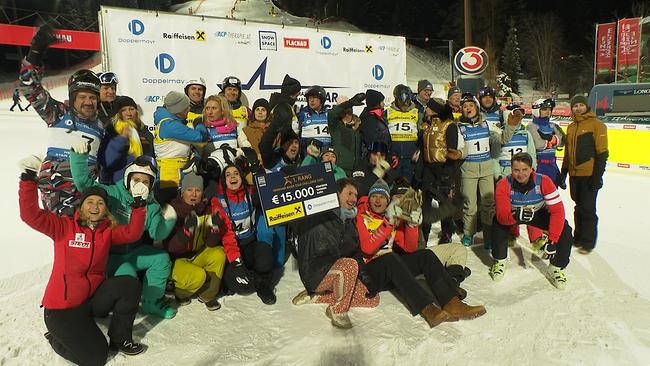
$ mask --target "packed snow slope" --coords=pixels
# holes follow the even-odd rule
[[[443,324],[431,330],[419,316],[411,317],[403,304],[392,293],[382,293],[380,306],[375,309],[353,309],[350,314],[355,327],[347,332],[332,328],[321,305],[292,306],[291,300],[302,288],[293,259],[289,261],[277,289],[278,303],[273,306],[263,305],[256,295],[222,298],[223,309],[212,313],[196,301],[180,310],[175,319],[162,321],[149,317],[137,317],[133,337],[149,346],[149,351],[137,357],[113,356],[109,365],[444,365],[645,365],[650,357],[650,286],[646,280],[650,277],[647,209],[650,203],[646,190],[650,176],[619,170],[608,170],[599,200],[600,234],[597,250],[586,257],[575,252],[567,271],[569,283],[565,292],[554,289],[541,273],[547,264],[520,247],[511,248],[508,269],[502,283],[493,283],[487,272],[492,259],[480,246],[468,248],[468,265],[474,273],[462,284],[469,292],[468,303],[486,305],[488,314],[476,320]],[[20,158],[28,154],[42,154],[46,148],[47,129],[35,112],[7,112],[11,101],[3,99],[0,103],[0,144],[3,148],[4,173],[0,179],[0,189],[6,194],[0,218],[4,225],[0,273],[0,365],[66,365],[64,361],[53,352],[42,335],[45,330],[40,301],[51,267],[52,253],[51,240],[29,228],[19,220],[17,192]],[[563,192],[567,212],[573,212],[568,193]],[[64,99],[65,89],[53,90],[54,97]],[[108,320],[99,319],[105,331]],[[526,246],[528,241],[522,237],[519,245]]]

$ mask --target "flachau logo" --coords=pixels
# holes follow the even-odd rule
[[[155,59],[155,65],[158,70],[162,73],[166,74],[169,73],[173,71],[175,67],[175,61],[173,57],[169,54],[167,53],[160,53]]]
[[[259,41],[259,50],[268,50],[277,51],[277,36],[276,32],[272,31],[258,31]]]
[[[309,43],[309,39],[299,38],[286,38],[285,36],[284,41],[284,47],[287,48],[297,48],[306,49],[310,48]]]
[[[384,71],[381,65],[378,64],[373,67],[371,72],[373,77],[378,81],[383,79],[384,75]]]
[[[144,32],[145,28],[143,22],[137,19],[132,19],[130,23],[129,21],[128,27],[129,31],[134,35],[140,35]]]
[[[332,42],[330,38],[326,36],[323,36],[321,40],[321,46],[325,49],[330,49],[332,45]]]

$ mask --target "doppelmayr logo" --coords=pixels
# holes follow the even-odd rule
[[[155,66],[160,72],[165,74],[169,73],[173,71],[175,67],[175,62],[174,57],[167,53],[160,53],[155,59]]]
[[[333,47],[333,43],[332,39],[328,36],[323,36],[320,41],[320,46],[322,47],[317,50],[316,51],[317,54],[324,55],[330,55],[335,56],[339,54],[339,52]]]
[[[146,39],[141,37],[145,32],[146,28],[144,23],[138,19],[133,19],[127,23],[127,28],[130,34],[136,37],[134,38],[128,38],[118,37],[118,43],[146,44],[153,44],[157,41],[150,39]]]

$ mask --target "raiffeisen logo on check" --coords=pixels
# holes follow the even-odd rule
[[[287,205],[268,210],[265,213],[270,224],[274,225],[300,218],[305,216],[305,214],[302,202],[298,202],[291,204]]]

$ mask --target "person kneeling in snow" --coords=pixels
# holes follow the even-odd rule
[[[483,315],[486,311],[483,306],[470,306],[462,302],[459,296],[456,283],[449,275],[433,252],[429,250],[417,250],[418,240],[417,218],[413,217],[406,221],[399,218],[394,208],[395,204],[389,209],[390,196],[388,186],[385,181],[380,179],[370,188],[369,196],[360,198],[356,219],[360,240],[360,247],[365,257],[367,273],[370,278],[370,293],[375,293],[395,287],[407,303],[412,315],[420,314],[432,328],[445,321],[455,321],[459,319],[470,319]],[[431,296],[414,278],[423,273],[433,296]],[[434,296],[442,309],[433,304]]]
[[[567,281],[563,269],[568,265],[572,242],[571,228],[565,218],[564,206],[556,186],[548,176],[537,173],[532,169],[532,157],[527,153],[517,153],[512,157],[511,162],[512,173],[498,182],[496,190],[496,215],[493,223],[494,229],[492,235],[492,256],[496,261],[490,269],[490,274],[496,282],[503,277],[505,270],[505,262],[508,252],[508,239],[511,235],[518,236],[519,225],[524,224],[548,231],[548,241],[541,246],[534,249],[543,251],[544,256],[548,258],[550,263],[546,274],[552,284],[559,289],[565,288]]]
[[[37,172],[41,164],[40,159],[32,156],[20,161],[21,173],[19,188],[19,202],[21,219],[32,228],[52,238],[55,253],[53,267],[42,302],[45,321],[48,331],[45,336],[56,353],[75,364],[90,365],[102,365],[106,363],[109,347],[102,332],[93,317],[103,317],[113,312],[108,331],[111,347],[131,356],[145,351],[146,346],[134,342],[132,336],[133,323],[137,312],[141,289],[140,281],[127,275],[105,279],[105,269],[111,245],[131,243],[142,236],[146,210],[146,201],[140,195],[134,198],[129,224],[119,226],[108,209],[108,197],[106,191],[99,187],[92,187],[85,191],[81,199],[81,204],[72,217],[58,215],[39,208],[37,188]]]
[[[226,251],[237,250],[235,237],[231,224],[224,211],[215,202],[204,199],[203,194],[204,183],[202,178],[193,173],[187,173],[182,180],[180,195],[171,202],[178,216],[175,232],[165,242],[165,247],[175,260],[172,272],[172,278],[175,284],[176,297],[180,305],[190,304],[190,297],[196,294],[200,302],[204,303],[209,311],[218,310],[221,306],[217,298],[220,288],[226,261]]]
[[[375,294],[368,296],[368,290],[364,282],[369,280],[364,271],[365,264],[359,249],[359,237],[355,224],[357,196],[357,184],[347,177],[336,181],[340,208],[306,218],[292,225],[292,229],[297,236],[298,246],[298,265],[300,277],[305,287],[293,300],[294,305],[300,305],[312,302],[329,304],[325,313],[331,320],[333,326],[345,329],[351,328],[352,324],[347,314],[350,307],[376,307],[379,303],[379,296]]]

